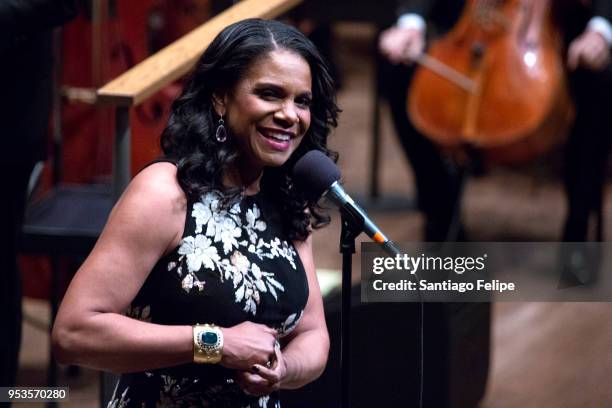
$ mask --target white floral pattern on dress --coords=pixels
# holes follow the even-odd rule
[[[159,399],[156,404],[156,408],[173,408],[178,406],[182,407],[201,406],[208,406],[208,404],[203,405],[201,400],[202,396],[201,392],[197,389],[197,385],[199,382],[199,378],[178,378],[168,375],[161,374],[161,378],[163,383],[159,393]]]
[[[129,389],[127,386],[119,398],[114,395],[113,396],[107,405],[107,408],[126,408],[130,402],[130,398],[126,397]],[[117,389],[115,389],[115,394],[117,391]]]
[[[280,227],[274,217],[264,221],[262,212],[254,200],[244,200],[224,210],[220,206],[221,194],[213,192],[203,195],[187,214],[186,233],[175,251],[156,266],[156,270],[166,274],[163,281],[153,281],[155,285],[141,290],[142,298],[127,309],[126,315],[141,320],[154,322],[159,298],[155,296],[166,288],[167,277],[186,293],[198,293],[210,290],[209,296],[222,296],[249,314],[255,315],[267,313],[261,305],[264,301],[276,304],[269,309],[275,317],[270,324],[283,336],[295,329],[303,314],[303,310],[287,309],[286,304],[296,303],[297,298],[285,296],[284,280],[305,279],[299,275],[291,276],[268,270],[277,267],[281,270],[298,269],[297,253],[290,243],[279,238],[274,232]],[[204,377],[180,370],[171,375],[161,371],[152,370],[139,373],[123,375],[108,406],[112,408],[123,408],[129,405],[184,408],[195,406],[205,407],[280,408],[280,403],[276,394],[258,397],[248,395],[229,377]],[[224,287],[220,294],[214,291],[219,288],[217,282],[221,282]],[[276,317],[280,309],[282,318]],[[171,294],[175,295],[173,286]]]
[[[263,395],[265,396],[261,396],[258,401],[258,404],[260,408],[267,408],[267,405],[270,398],[269,395]]]
[[[280,402],[275,400],[273,406],[269,406],[270,395],[261,396],[256,399],[246,396],[243,390],[231,379],[225,380],[226,386],[221,383],[202,387],[199,377],[178,377],[165,374],[156,374],[147,372],[147,377],[151,385],[160,381],[159,393],[156,398],[155,407],[160,408],[193,407],[206,407],[227,406],[228,401],[235,401],[244,407],[251,407],[254,402],[260,408],[280,408]],[[129,393],[131,387],[127,386],[119,397],[116,388],[107,408],[127,408],[130,402]]]
[[[173,261],[168,264],[168,270],[176,269],[177,274],[182,278],[181,287],[189,294],[195,287],[199,292],[204,290],[205,282],[199,279],[197,274],[202,268],[218,271],[220,280],[232,282],[235,295],[235,302],[243,305],[243,311],[255,315],[262,293],[270,293],[278,302],[278,293],[285,291],[284,286],[275,279],[274,273],[262,270],[256,263],[252,263],[243,253],[249,253],[257,256],[260,260],[280,258],[285,259],[293,269],[297,269],[295,261],[297,254],[294,248],[286,241],[275,237],[268,242],[258,235],[267,230],[267,223],[261,219],[261,211],[255,203],[246,210],[245,223],[240,218],[240,202],[233,204],[229,210],[221,208],[221,194],[215,190],[203,195],[198,203],[194,203],[191,215],[196,222],[195,236],[184,236],[178,251],[179,255],[178,263]],[[222,255],[215,244],[222,246]],[[187,270],[184,274],[183,265],[186,265]]]
[[[151,316],[150,314],[151,308],[148,304],[143,306],[129,305],[125,313],[126,316],[142,321],[147,322],[151,322]]]
[[[287,319],[282,323],[280,327],[277,328],[278,333],[282,336],[289,334],[296,327],[300,320],[303,314],[303,310],[298,313],[294,313],[287,317]]]

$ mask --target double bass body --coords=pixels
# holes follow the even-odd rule
[[[565,79],[560,37],[551,18],[550,6],[547,1],[523,0],[474,0],[468,2],[458,23],[446,36],[433,43],[424,62],[430,62],[417,69],[408,98],[408,112],[415,126],[424,134],[443,147],[453,148],[468,145],[481,149],[489,161],[504,163],[518,163],[530,160],[546,152],[563,139],[572,117],[572,109]],[[440,75],[440,70],[431,70],[432,61],[443,64],[456,76],[463,77],[465,81],[452,81],[453,75]]]

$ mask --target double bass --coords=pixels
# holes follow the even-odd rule
[[[407,98],[408,113],[416,128],[440,146],[453,150],[468,146],[479,149],[487,162],[513,164],[526,162],[544,154],[563,141],[573,117],[573,109],[565,78],[561,36],[553,18],[552,7],[550,0],[468,0],[460,20],[449,33],[432,44],[428,53],[419,58],[420,66],[416,72]]]

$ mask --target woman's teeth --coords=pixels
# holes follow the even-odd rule
[[[273,139],[280,141],[288,141],[290,140],[290,136],[286,134],[272,134],[268,133],[267,136]]]

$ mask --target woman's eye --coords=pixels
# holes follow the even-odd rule
[[[310,107],[312,103],[312,100],[309,98],[301,98],[296,101],[296,102],[298,105],[306,107]]]
[[[278,96],[277,93],[271,90],[263,90],[259,92],[260,97],[264,98],[265,99],[273,99],[277,97]]]

